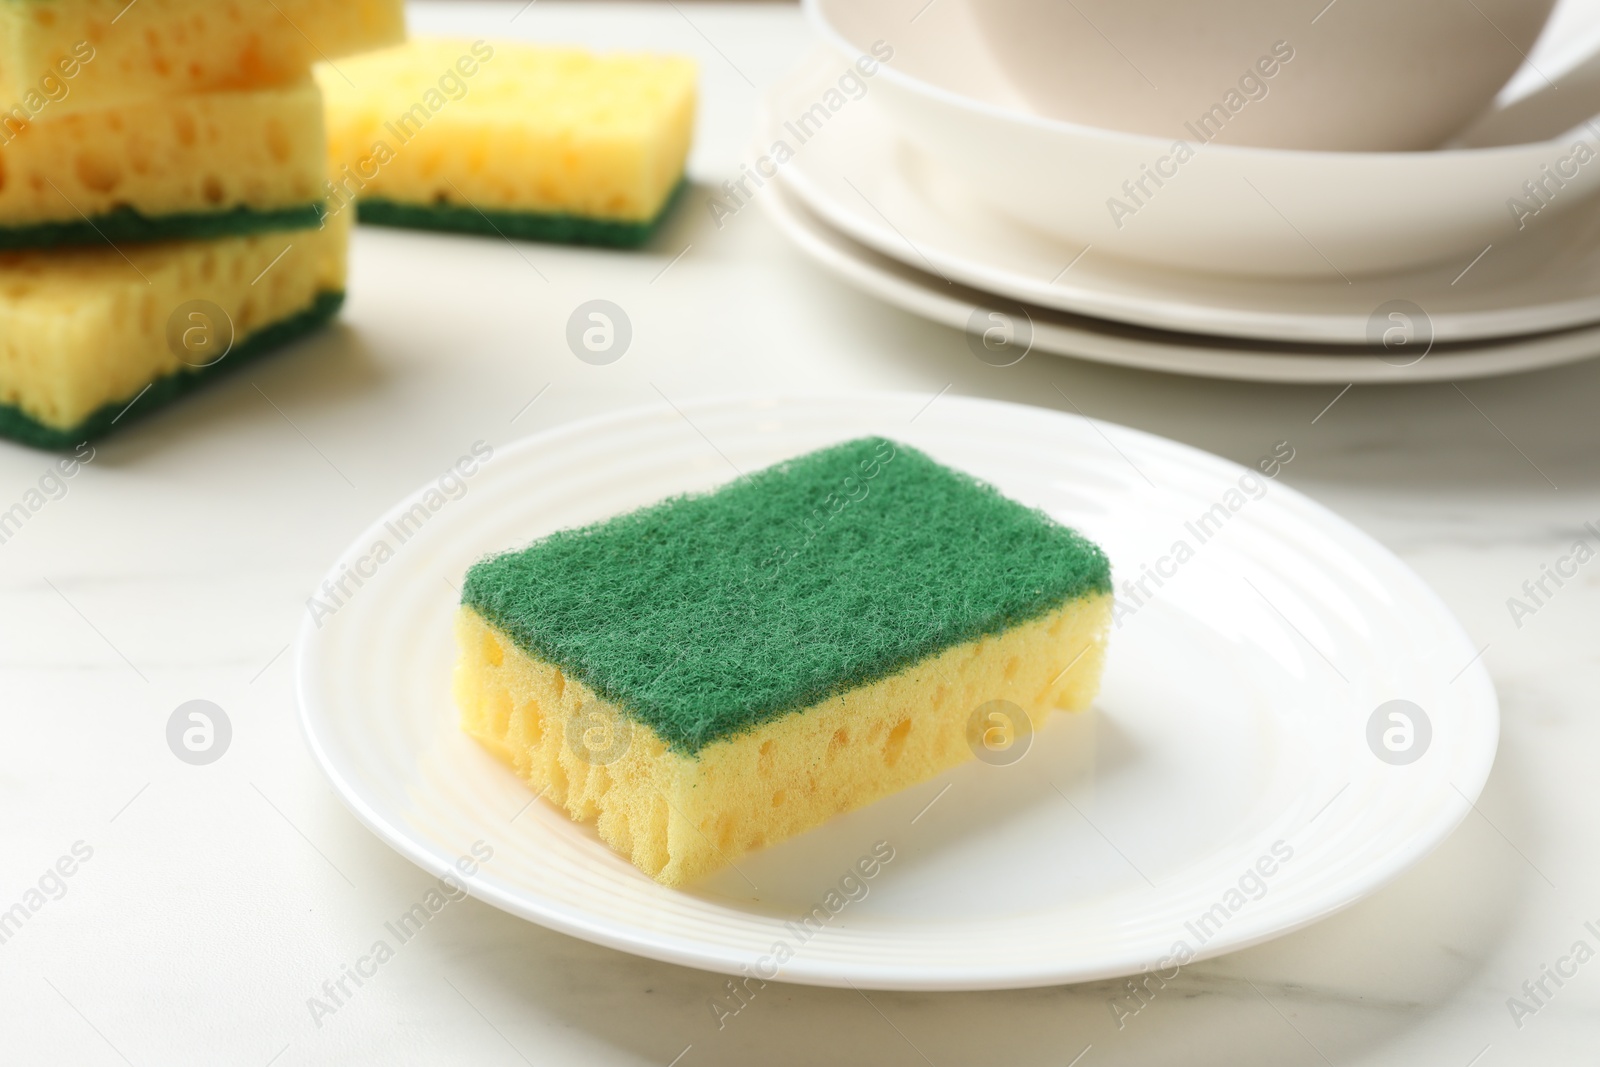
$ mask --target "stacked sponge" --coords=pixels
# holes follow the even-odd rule
[[[405,37],[401,0],[20,0],[0,2],[0,434],[39,447],[68,447],[131,421],[215,374],[322,324],[337,311],[344,289],[347,220],[325,220],[328,153],[321,94],[310,72],[313,63],[395,43]]]
[[[364,55],[346,64],[320,66],[318,73],[326,99],[334,182],[329,198],[337,210],[354,201],[362,223],[475,233],[510,238],[627,247],[644,243],[659,226],[682,189],[696,110],[696,67],[689,58],[649,54],[595,54],[578,49],[525,43],[414,39],[405,45]]]

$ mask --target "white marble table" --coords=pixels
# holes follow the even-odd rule
[[[810,267],[752,209],[714,226],[705,188],[736,172],[759,92],[808,43],[797,11],[781,5],[531,6],[516,3],[417,5],[414,28],[484,36],[513,34],[690,52],[703,62],[704,110],[689,199],[651,251],[630,255],[364,230],[356,236],[349,306],[338,329],[110,441],[0,549],[0,910],[44,884],[35,914],[0,945],[0,1062],[11,1064],[749,1064],[1470,1064],[1592,1064],[1600,1046],[1600,962],[1587,962],[1517,1025],[1506,1002],[1600,925],[1599,563],[1517,625],[1505,603],[1600,517],[1600,362],[1500,381],[1348,391],[1244,385],[1137,374],[1038,355],[1003,370],[978,363],[960,335],[877,305]],[[1432,581],[1481,646],[1504,703],[1501,755],[1478,809],[1438,851],[1387,889],[1319,925],[1252,950],[1192,967],[1119,1030],[1112,983],[1008,993],[894,995],[775,985],[720,1031],[708,1006],[722,979],[600,948],[527,924],[474,901],[453,904],[330,1015],[315,1021],[306,1006],[430,880],[356,824],[313,766],[297,732],[288,647],[320,571],[376,512],[482,439],[499,442],[582,415],[709,391],[854,386],[982,395],[1062,407],[1054,382],[1084,411],[1249,462],[1286,439],[1298,454],[1282,477],[1374,534]],[[627,309],[635,340],[619,363],[593,367],[574,358],[562,338],[571,309],[598,296]],[[166,722],[179,703],[200,697],[224,707],[234,731],[226,756],[207,767],[180,763],[166,745]],[[0,447],[0,509],[37,485],[53,458]]]

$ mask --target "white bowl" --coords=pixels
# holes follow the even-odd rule
[[[1436,149],[1489,107],[1539,38],[1556,0],[1410,0],[1309,6],[1272,0],[940,0],[965,7],[1010,81],[1038,113],[1065,121],[1165,137],[1207,121],[1224,144],[1317,151],[1411,151]],[[1311,21],[1322,6],[1327,17]]]
[[[1350,277],[1458,260],[1462,268],[1487,245],[1515,240],[1521,232],[1548,225],[1600,188],[1600,152],[1592,135],[1498,147],[1398,153],[1350,153],[1276,150],[1168,140],[1052,120],[1027,111],[983,50],[965,5],[926,4],[926,0],[804,0],[808,17],[832,47],[852,62],[892,47],[893,55],[865,83],[911,145],[966,182],[973,193],[1014,219],[1103,254],[1183,268],[1239,274]],[[1546,181],[1543,200],[1528,194],[1524,182]]]

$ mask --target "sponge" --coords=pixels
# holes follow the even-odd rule
[[[596,55],[578,50],[502,42],[414,39],[402,47],[374,53],[317,72],[327,100],[330,149],[335,176],[329,198],[337,211],[353,199],[363,222],[514,237],[630,247],[647,240],[681,186],[696,110],[696,68],[690,59],[650,55]]]
[[[0,249],[209,237],[319,225],[326,169],[322,103],[316,84],[308,79],[284,87],[131,101],[44,117],[14,133],[0,129]]]
[[[469,569],[457,621],[456,695],[465,730],[576,819],[594,820],[601,838],[665,885],[690,883],[757,847],[791,836],[968,759],[995,729],[1024,732],[1055,708],[1082,709],[1096,693],[1112,605],[1109,562],[1093,542],[904,445],[872,437],[837,445],[756,473],[708,494],[683,496],[484,560]]]
[[[68,448],[136,420],[208,380],[322,325],[337,311],[343,296],[349,226],[332,219],[326,227],[198,241],[0,254],[0,435],[40,448]]]
[[[277,85],[304,79],[313,63],[395,43],[405,36],[403,0],[10,0],[0,1],[0,113],[0,122],[12,127],[40,116],[141,98]]]

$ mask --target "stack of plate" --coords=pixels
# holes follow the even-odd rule
[[[1042,116],[1022,102],[980,48],[965,3],[926,5],[919,0],[808,0],[809,15],[828,43],[770,93],[751,168],[767,184],[757,199],[802,250],[849,282],[897,306],[968,332],[974,352],[990,363],[1010,364],[1034,349],[1133,367],[1224,378],[1338,383],[1454,379],[1534,369],[1600,355],[1600,159],[1600,124],[1585,120],[1600,66],[1581,57],[1600,32],[1600,6],[1566,0],[1534,56],[1490,112],[1443,149],[1409,152],[1319,152],[1198,143],[1179,172],[1172,139],[1092,128]],[[1181,174],[1149,197],[1122,191],[1153,168]]]

